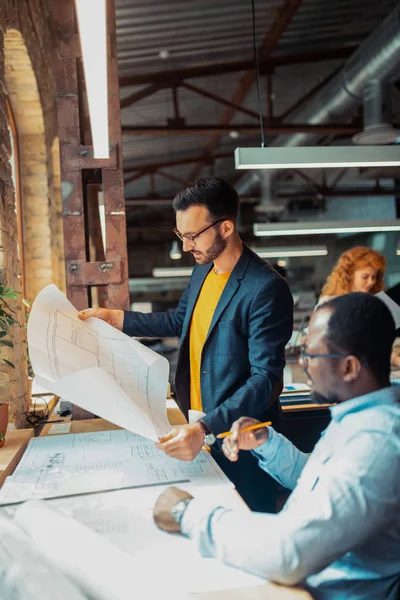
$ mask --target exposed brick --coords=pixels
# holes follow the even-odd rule
[[[17,291],[21,292],[21,280],[17,277],[21,272],[18,256],[18,234],[15,192],[12,180],[9,160],[11,153],[11,143],[8,126],[8,113],[6,105],[6,92],[12,107],[18,132],[19,160],[21,180],[22,211],[24,222],[25,281],[27,298],[31,301],[43,286],[53,281],[64,289],[62,226],[59,165],[55,159],[55,143],[57,132],[55,82],[53,77],[51,29],[51,0],[0,0],[0,278]],[[10,419],[18,428],[25,425],[25,413],[29,405],[27,372],[26,327],[16,327],[13,333],[14,349],[0,347],[0,358],[6,358],[15,364],[15,369],[8,367],[0,359],[0,401],[8,401],[10,405]],[[12,305],[20,322],[25,325],[25,311],[20,297]]]

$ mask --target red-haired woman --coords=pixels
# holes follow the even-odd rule
[[[328,278],[323,288],[319,303],[323,303],[335,296],[341,295],[352,292],[363,292],[375,294],[383,290],[383,279],[386,263],[386,259],[378,252],[366,247],[358,246],[344,252],[339,258],[331,274]]]
[[[346,251],[341,255],[326,282],[323,288],[318,304],[321,304],[336,296],[352,292],[363,292],[372,294],[376,294],[384,289],[383,280],[386,264],[386,260],[379,252],[362,246],[358,246]],[[400,355],[394,351],[392,355],[392,364],[396,366],[400,367]]]

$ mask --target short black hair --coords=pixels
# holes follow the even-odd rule
[[[325,340],[328,350],[333,353],[342,352],[354,355],[361,360],[366,361],[368,367],[379,383],[387,383],[390,372],[390,362],[392,347],[395,337],[395,324],[391,313],[385,304],[379,299],[370,294],[361,292],[356,292],[335,297],[319,306],[317,310],[327,309],[332,311],[328,324],[328,329]]]
[[[196,179],[183,190],[176,195],[173,201],[173,207],[175,211],[184,211],[193,206],[205,206],[208,210],[211,216],[212,220],[225,218],[235,222],[237,217],[239,206],[239,198],[235,189],[226,181],[220,178],[214,177]]]

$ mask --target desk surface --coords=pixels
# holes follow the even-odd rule
[[[313,600],[309,593],[298,588],[291,588],[274,584],[269,582],[259,586],[255,586],[251,588],[242,588],[203,594],[190,594],[190,597],[197,600]]]
[[[188,595],[195,600],[312,600],[311,596],[305,591],[297,588],[290,588],[269,583],[265,583],[264,585],[230,590],[226,590],[213,593],[193,594]],[[79,421],[71,421],[71,426],[70,433],[83,433],[119,429],[121,428],[103,419],[98,418]],[[184,417],[177,406],[173,401],[169,401],[168,406],[168,414],[171,425],[186,423]],[[47,424],[43,429],[40,435],[43,436],[48,435],[48,431],[51,424]]]
[[[0,487],[4,482],[5,478],[13,473],[27,447],[29,440],[33,437],[34,429],[22,429],[7,432],[4,446],[0,450]]]

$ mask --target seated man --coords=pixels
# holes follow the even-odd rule
[[[241,432],[247,425],[256,423],[255,419],[241,418],[232,425],[232,433],[224,442],[224,454],[232,461],[237,460],[239,450],[253,450],[259,461],[259,466],[292,492],[283,510],[277,516],[254,513],[243,514],[217,506],[211,509],[178,488],[169,488],[158,498],[154,511],[154,519],[158,526],[168,531],[179,531],[194,540],[203,555],[222,559],[226,563],[272,581],[288,585],[303,583],[317,599],[390,600],[397,598],[400,575],[400,386],[389,386],[390,355],[395,333],[394,322],[388,309],[380,300],[368,294],[356,293],[335,298],[317,309],[310,322],[307,347],[300,360],[308,376],[315,401],[336,403],[331,409],[332,420],[310,457],[301,452],[283,436],[266,427],[252,432]]]

